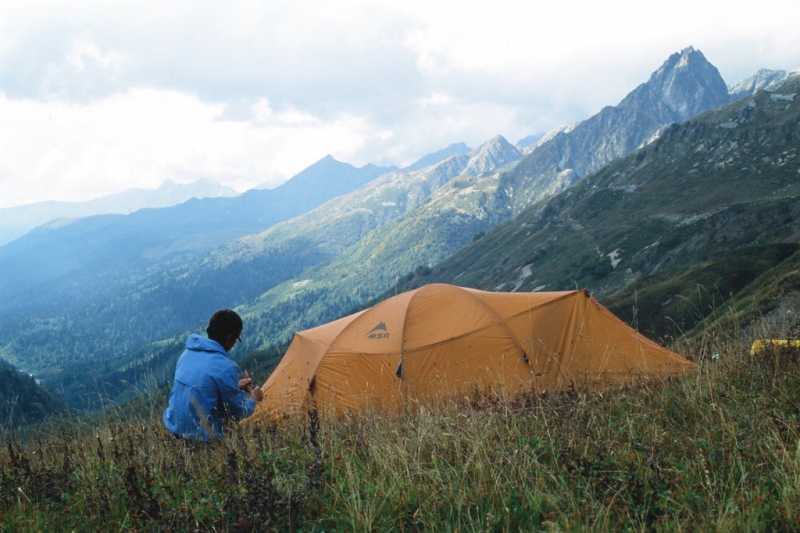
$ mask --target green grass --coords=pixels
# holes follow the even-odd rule
[[[633,283],[608,298],[609,302],[605,302],[611,311],[628,323],[647,324],[642,333],[656,339],[675,339],[705,321],[704,326],[719,317],[717,310],[733,304],[737,314],[723,315],[727,318],[736,318],[736,323],[728,323],[729,327],[734,328],[752,320],[757,316],[753,311],[767,312],[776,306],[773,300],[779,299],[785,290],[794,290],[797,286],[790,284],[785,272],[794,272],[800,257],[797,245],[777,243],[763,246],[752,246],[694,261],[691,266],[681,269],[677,268],[653,275]],[[705,327],[700,327],[699,334],[704,331]]]
[[[205,446],[175,439],[160,425],[165,397],[156,395],[132,408],[109,410],[100,417],[64,420],[25,437],[6,436],[0,455],[0,531],[196,531],[676,531],[800,530],[800,353],[793,351],[768,352],[752,358],[747,350],[753,337],[797,337],[796,311],[757,323],[751,330],[711,329],[701,338],[674,347],[699,362],[698,372],[687,378],[599,394],[506,398],[475,397],[466,403],[394,417],[360,416],[338,420],[318,419],[315,412],[302,420],[230,426],[225,440]]]

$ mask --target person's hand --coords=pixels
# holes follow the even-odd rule
[[[247,378],[239,380],[238,384],[238,388],[241,390],[245,391],[249,391],[253,390],[252,379],[250,378]]]
[[[253,387],[250,391],[251,397],[257,402],[261,401],[263,398],[263,393],[260,387]]]

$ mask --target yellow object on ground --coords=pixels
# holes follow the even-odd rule
[[[264,398],[257,406],[255,416],[299,414],[314,404],[319,410],[340,413],[378,408],[396,412],[413,403],[464,398],[477,390],[505,393],[559,391],[586,386],[621,386],[656,377],[682,376],[696,365],[649,340],[625,324],[584,291],[520,293],[489,292],[441,284],[433,284],[389,298],[369,309],[296,334],[281,362],[263,386]]]
[[[765,339],[754,341],[750,352],[751,356],[765,350],[769,347],[774,348],[786,347],[791,348],[800,348],[800,340],[785,340]]]

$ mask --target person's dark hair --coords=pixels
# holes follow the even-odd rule
[[[243,321],[235,311],[228,309],[216,311],[210,319],[209,324],[206,331],[209,338],[222,344],[227,338],[229,334],[233,334],[235,337],[239,337],[243,328]]]

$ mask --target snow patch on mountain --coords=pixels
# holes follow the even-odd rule
[[[800,74],[800,70],[787,71],[783,70],[778,70],[760,69],[756,74],[737,83],[728,86],[728,90],[731,102],[754,94],[760,90],[770,90],[776,88],[784,82],[789,79]]]
[[[771,95],[771,98],[773,102],[784,101],[793,102],[795,97],[797,93],[785,94],[781,94],[777,93]]]
[[[509,292],[514,292],[518,291],[528,277],[530,277],[533,273],[531,264],[522,267],[520,274],[515,283],[514,288]],[[534,284],[536,281],[534,279]]]

